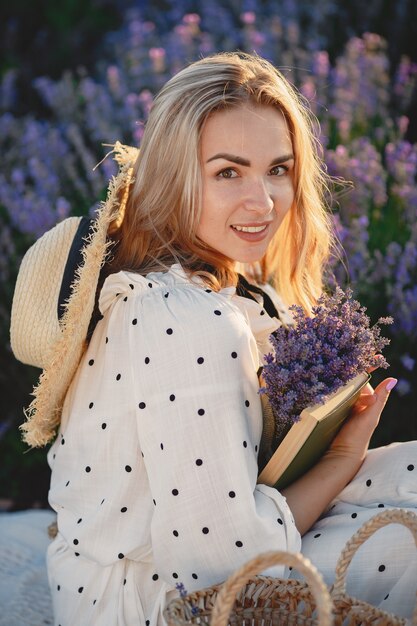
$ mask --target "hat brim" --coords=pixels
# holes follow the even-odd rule
[[[25,442],[34,447],[45,445],[53,439],[59,424],[64,400],[85,348],[88,330],[95,302],[96,290],[101,268],[105,262],[110,244],[107,238],[109,226],[118,216],[120,199],[126,187],[126,182],[131,181],[132,167],[138,155],[138,150],[121,144],[117,142],[113,148],[120,168],[118,175],[110,181],[106,200],[98,210],[88,240],[82,250],[82,263],[76,271],[75,279],[71,286],[71,294],[65,306],[65,311],[58,326],[58,334],[54,323],[55,336],[48,345],[40,360],[36,357],[37,364],[42,362],[43,371],[33,393],[34,398],[25,413],[27,420],[21,427]],[[54,299],[56,290],[60,288],[61,280],[50,290]],[[18,324],[15,318],[11,325]],[[70,228],[75,229],[75,221]],[[46,237],[44,244],[50,241]],[[64,252],[64,263],[67,256]],[[40,292],[44,293],[40,284]],[[37,268],[32,268],[35,273]],[[19,327],[15,326],[14,331]],[[30,361],[34,362],[31,356]]]

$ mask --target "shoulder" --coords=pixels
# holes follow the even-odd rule
[[[101,292],[99,304],[101,313],[119,327],[119,332],[126,336],[125,329],[130,328],[128,340],[136,343],[140,335],[140,342],[159,341],[168,334],[171,340],[169,345],[181,345],[181,341],[186,342],[193,341],[202,336],[207,343],[212,343],[218,347],[220,343],[246,346],[251,352],[263,354],[270,351],[269,336],[281,323],[265,314],[262,304],[236,294],[235,286],[224,288],[217,292],[209,289],[201,279],[191,280],[179,265],[174,265],[166,272],[155,272],[144,276],[131,272],[120,272],[107,277]]]
[[[207,287],[201,279],[190,279],[179,265],[173,265],[167,272],[154,272],[145,276],[132,272],[123,271],[110,275],[106,280],[100,293],[99,302],[100,311],[102,315],[108,315],[122,311],[136,312],[152,320],[173,319],[179,324],[183,324],[185,328],[196,325],[223,325],[226,321],[230,324],[245,322],[245,316],[242,316],[241,307],[237,306],[234,287],[226,288],[216,292]]]

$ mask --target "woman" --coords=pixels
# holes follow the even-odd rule
[[[241,54],[221,54],[192,64],[169,81],[156,98],[146,126],[140,153],[125,187],[119,214],[109,228],[115,245],[103,273],[108,276],[98,294],[99,318],[65,398],[59,433],[47,456],[53,472],[49,500],[58,515],[58,534],[48,550],[48,569],[57,625],[162,625],[165,604],[178,594],[175,584],[182,583],[189,592],[219,582],[256,554],[273,549],[301,550],[301,539],[341,490],[352,480],[364,461],[370,438],[395,380],[387,377],[374,392],[369,388],[361,397],[352,416],[321,461],[302,478],[282,492],[257,483],[257,453],[262,429],[258,376],[271,332],[289,318],[282,301],[268,285],[264,293],[258,288],[271,280],[286,303],[297,302],[309,311],[322,290],[322,270],[333,238],[322,199],[326,181],[318,156],[309,111],[281,74],[263,59]],[[282,577],[284,568],[276,567],[268,573]]]

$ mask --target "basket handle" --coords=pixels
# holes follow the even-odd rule
[[[417,514],[403,509],[394,509],[381,512],[363,524],[355,534],[348,540],[339,557],[336,567],[336,573],[332,593],[332,597],[341,596],[346,593],[346,581],[347,569],[351,562],[353,557],[360,546],[379,529],[389,524],[394,523],[402,524],[410,530],[417,547]],[[417,624],[417,603],[413,615],[413,624]]]
[[[211,626],[227,626],[229,616],[239,591],[251,577],[274,565],[284,565],[294,567],[303,574],[310,588],[316,602],[318,615],[318,626],[332,626],[333,622],[332,613],[333,604],[328,589],[324,583],[321,575],[312,563],[305,557],[299,553],[291,553],[283,551],[271,551],[260,555],[251,560],[233,573],[222,586],[212,611]]]

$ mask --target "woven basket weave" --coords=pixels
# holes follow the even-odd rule
[[[184,626],[194,624],[217,626],[240,626],[244,624],[249,626],[329,626],[333,625],[332,614],[332,604],[329,593],[319,573],[309,560],[299,554],[294,554],[282,551],[274,551],[260,555],[240,568],[223,584],[204,589],[190,594],[183,598],[171,601],[165,609],[164,616],[170,626]],[[294,567],[303,574],[307,582],[297,581],[254,575],[272,566],[282,564]]]
[[[415,605],[412,622],[388,613],[365,602],[350,596],[346,593],[346,577],[348,568],[356,551],[365,541],[379,529],[386,525],[393,523],[401,524],[407,527],[412,533],[417,547],[417,515],[412,512],[400,509],[394,509],[385,511],[375,516],[362,525],[346,544],[337,563],[335,581],[331,589],[331,595],[334,605],[334,622],[335,626],[388,626],[403,626],[412,624],[417,626],[417,604]]]
[[[225,583],[198,591],[170,602],[164,613],[169,626],[186,626],[196,624],[216,626],[295,626],[388,626],[417,626],[417,603],[414,610],[412,621],[396,616],[346,594],[346,579],[348,568],[356,552],[363,543],[380,528],[391,523],[401,524],[411,530],[417,547],[417,514],[399,508],[379,513],[365,523],[346,544],[337,562],[335,582],[330,589],[330,595],[315,567],[303,555],[284,552],[271,552],[260,555],[235,572]],[[294,567],[304,575],[307,583],[254,575],[278,563]]]

